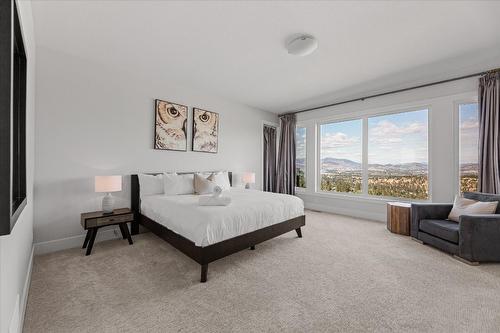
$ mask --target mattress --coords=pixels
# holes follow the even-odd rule
[[[229,206],[199,206],[198,202],[200,195],[154,195],[146,196],[141,199],[141,214],[166,227],[176,233],[194,242],[196,246],[207,246],[303,215],[304,215],[304,205],[302,199],[294,196],[246,189],[231,188],[231,190],[224,192],[223,195],[231,197],[232,201]]]

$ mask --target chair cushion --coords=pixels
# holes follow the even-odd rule
[[[420,221],[419,229],[429,234],[448,241],[458,244],[459,240],[459,224],[455,222],[447,220],[424,219]]]

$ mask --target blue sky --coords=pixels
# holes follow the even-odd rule
[[[414,111],[369,118],[368,123],[368,164],[395,164],[416,162],[423,163],[428,163],[428,110]]]
[[[478,109],[477,102],[473,104],[461,104],[459,107],[460,140],[460,163],[477,163],[478,161],[478,113]]]
[[[352,120],[348,121],[326,124],[321,125],[320,131],[321,135],[321,159],[329,157],[343,159],[348,159],[356,162],[361,163],[362,159],[362,120]]]
[[[306,155],[306,145],[305,147],[306,141],[306,128],[300,127],[299,126],[296,130],[296,158],[301,158],[305,159]]]
[[[370,164],[392,164],[416,162],[428,163],[428,150],[427,146],[428,128],[427,110],[415,111],[368,118],[368,156]],[[360,163],[362,159],[362,120],[348,121],[321,125],[321,157],[345,158]]]
[[[428,114],[427,110],[414,111],[368,118],[368,152],[369,164],[392,164],[416,162],[428,163]],[[330,157],[350,160],[361,163],[362,159],[362,119],[320,125],[321,139],[321,158]],[[477,104],[460,104],[459,113],[460,137],[460,163],[477,163],[478,117]],[[297,158],[305,158],[305,128],[297,128]]]

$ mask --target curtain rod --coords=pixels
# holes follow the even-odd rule
[[[334,103],[319,106],[301,110],[289,112],[284,113],[279,115],[281,116],[289,114],[297,114],[316,110],[331,107],[349,103],[359,101],[363,101],[367,99],[372,98],[384,96],[403,92],[416,89],[432,86],[465,79],[479,76],[495,72],[500,71],[500,67],[496,69],[490,70],[449,79],[434,82],[396,90],[391,91],[362,97]]]

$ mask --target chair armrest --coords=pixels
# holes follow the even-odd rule
[[[448,216],[454,204],[430,203],[411,203],[411,225],[410,232],[411,236],[417,238],[418,234],[420,220],[425,219],[446,219]]]
[[[459,255],[464,258],[470,261],[500,261],[500,214],[480,214],[476,215],[462,215],[459,219]]]

